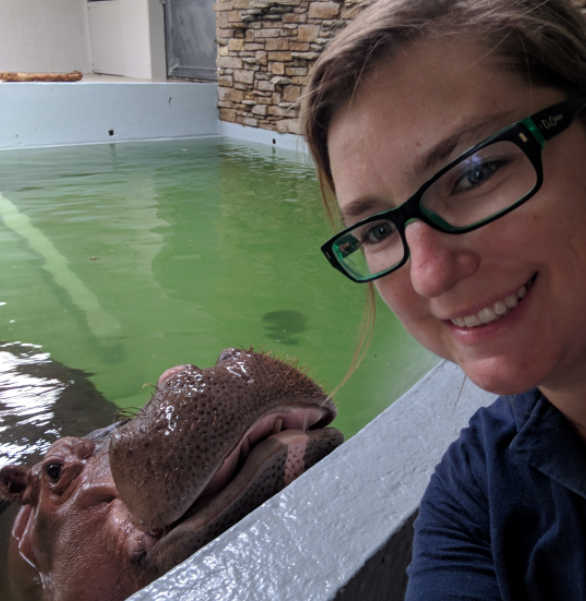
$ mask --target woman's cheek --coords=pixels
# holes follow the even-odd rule
[[[407,332],[430,351],[443,358],[454,361],[449,343],[450,336],[449,329],[444,322],[433,315],[428,305],[428,300],[415,293],[410,283],[407,270],[404,274],[400,272],[375,281],[375,285],[381,297],[399,320]]]
[[[423,315],[425,300],[416,293],[411,284],[407,267],[403,266],[401,269],[385,277],[375,281],[375,285],[381,297],[387,305],[395,314],[407,329],[412,333],[408,324],[417,324]]]

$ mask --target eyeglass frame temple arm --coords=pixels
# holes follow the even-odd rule
[[[553,106],[537,112],[524,121],[531,121],[535,128],[529,127],[542,144],[567,129],[580,112],[586,107],[586,96],[577,96],[563,101]],[[539,140],[542,136],[543,141]]]

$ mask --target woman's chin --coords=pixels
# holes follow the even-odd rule
[[[539,379],[536,374],[531,374],[529,370],[525,369],[519,369],[510,363],[504,364],[500,361],[492,361],[475,362],[471,364],[466,362],[460,364],[467,377],[475,384],[482,389],[488,392],[504,396],[519,394],[536,387],[539,383]]]

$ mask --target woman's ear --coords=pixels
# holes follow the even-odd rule
[[[29,468],[19,465],[8,465],[0,469],[0,507],[5,506],[13,502],[21,502],[28,485],[28,480]]]

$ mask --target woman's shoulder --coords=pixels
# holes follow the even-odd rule
[[[458,591],[461,598],[490,599],[500,598],[492,552],[491,526],[494,510],[503,504],[495,503],[495,479],[501,479],[496,496],[503,498],[502,491],[510,489],[517,468],[504,465],[512,459],[507,450],[523,425],[523,420],[534,411],[541,397],[538,392],[530,391],[513,397],[499,397],[491,405],[477,410],[459,436],[450,446],[437,466],[421,502],[419,515],[415,523],[414,558],[409,570],[410,580],[407,599],[438,598],[437,590]],[[437,592],[430,594],[431,588]]]
[[[408,598],[432,598],[418,593],[433,579],[435,588],[452,586],[452,590],[466,590],[467,583],[474,583],[470,594],[457,598],[518,599],[582,599],[585,583],[583,566],[586,550],[583,534],[586,492],[586,456],[583,442],[563,415],[537,389],[511,397],[500,397],[491,405],[476,412],[437,466],[422,500],[416,526],[413,563],[408,572],[413,576]],[[477,594],[478,582],[492,590],[491,595]],[[568,594],[555,594],[561,589]]]

